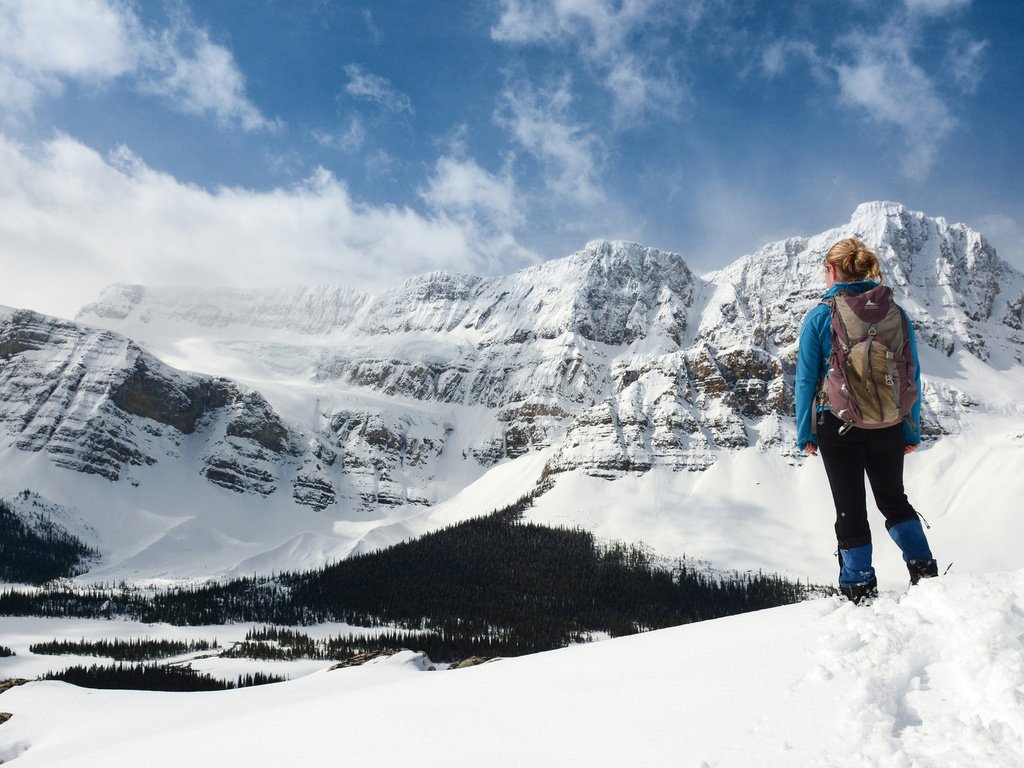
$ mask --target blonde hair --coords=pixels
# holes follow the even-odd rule
[[[881,279],[880,263],[875,253],[862,242],[853,238],[848,238],[836,242],[828,251],[825,258],[825,263],[837,269],[844,282],[868,279]]]

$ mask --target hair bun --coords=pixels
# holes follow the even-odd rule
[[[836,242],[830,249],[826,257],[826,263],[830,264],[838,269],[844,278],[850,281],[876,278],[880,277],[880,263],[875,253],[861,241],[854,238],[849,238]]]

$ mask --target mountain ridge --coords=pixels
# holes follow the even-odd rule
[[[591,241],[582,251],[505,276],[488,278],[437,272],[414,277],[376,297],[329,285],[268,291],[206,289],[181,296],[173,290],[114,285],[81,311],[77,324],[14,311],[0,316],[0,434],[16,451],[43,453],[58,466],[156,488],[172,464],[184,482],[207,482],[222,489],[211,495],[200,487],[191,503],[215,507],[224,491],[274,510],[273,541],[265,533],[232,562],[282,563],[261,553],[286,550],[289,568],[305,546],[314,563],[352,551],[374,530],[416,531],[434,508],[507,462],[543,456],[539,474],[514,485],[519,490],[579,474],[611,480],[654,470],[705,472],[729,452],[751,450],[800,469],[792,421],[792,383],[800,318],[820,297],[824,251],[837,239],[856,235],[877,248],[887,279],[918,325],[925,371],[924,418],[928,438],[962,434],[976,412],[1019,420],[1022,413],[1002,375],[1016,381],[1024,364],[1024,275],[1001,261],[982,235],[891,202],[859,205],[849,223],[817,235],[780,240],[702,277],[691,272],[682,256],[625,241]],[[227,525],[205,512],[171,515],[165,500],[150,503],[164,533],[214,552],[218,535],[246,542],[244,522]],[[26,397],[40,406],[28,414]]]

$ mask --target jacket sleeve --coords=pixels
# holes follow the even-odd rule
[[[795,387],[795,403],[798,447],[802,449],[809,442],[817,445],[817,440],[813,433],[812,423],[815,409],[815,399],[821,367],[825,352],[822,341],[822,329],[830,314],[827,306],[819,305],[808,313],[801,327],[799,338]]]
[[[915,330],[908,315],[908,335],[912,361],[914,365],[917,398],[912,407],[910,415],[914,423],[913,427],[907,421],[903,421],[903,427],[905,443],[909,445],[916,445],[921,443],[921,419],[922,393],[921,374]]]

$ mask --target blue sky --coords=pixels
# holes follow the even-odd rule
[[[697,272],[717,268],[775,238],[813,234],[845,222],[860,201],[887,199],[982,230],[1010,263],[1024,268],[1024,201],[1021,153],[1024,10],[1013,0],[809,0],[789,3],[746,0],[522,0],[343,2],[328,0],[0,0],[0,302],[70,316],[109,282],[253,285],[326,282],[379,291],[413,274],[440,269],[495,275],[570,253],[595,238],[629,239],[683,254]]]

